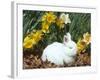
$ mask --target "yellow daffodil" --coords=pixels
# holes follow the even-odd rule
[[[62,19],[58,18],[56,21],[57,26],[61,29],[62,28],[64,28],[64,21]]]
[[[42,25],[42,31],[45,33],[49,32],[49,25],[47,23],[43,22]]]
[[[87,31],[83,36],[84,43],[85,41],[88,45],[90,42],[90,38],[91,38],[89,33]]]
[[[54,23],[56,18],[56,14],[55,16],[53,12],[49,12],[45,13],[42,17],[42,21],[46,21],[49,25],[50,24],[53,22]]]
[[[79,39],[77,43],[78,53],[83,52],[84,52],[87,46],[89,45],[90,41],[90,34],[88,32],[83,34],[83,39]]]
[[[32,48],[33,42],[33,40],[28,37],[30,36],[27,36],[24,40],[23,47],[26,48]]]
[[[60,16],[60,20],[61,18],[63,20],[65,24],[71,23],[71,21],[69,17],[69,14],[62,13]]]
[[[41,30],[37,30],[36,33],[33,34],[33,45],[35,45],[41,40],[43,35]]]
[[[42,38],[42,34],[43,35],[41,30],[37,30],[35,33],[31,33],[27,36],[25,37],[23,47],[26,48],[32,48],[32,46],[37,44]]]
[[[78,53],[79,53],[85,49],[86,45],[86,44],[83,40],[79,39],[77,43]]]
[[[26,42],[30,39],[29,36],[27,36],[24,38],[24,42]]]
[[[33,39],[37,42],[42,39],[42,35],[43,35],[41,30],[38,30],[38,32],[37,30],[35,34],[33,34]]]

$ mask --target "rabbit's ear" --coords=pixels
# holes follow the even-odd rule
[[[63,42],[66,43],[69,41],[67,36],[65,34],[64,37]]]
[[[66,35],[70,41],[71,39],[71,35],[68,31],[68,33],[66,33]]]

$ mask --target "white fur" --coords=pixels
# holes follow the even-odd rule
[[[71,36],[70,33],[66,33],[68,34],[64,36],[64,42],[63,43],[55,42],[47,46],[44,50],[41,58],[42,58],[43,61],[47,61],[46,60],[50,61],[50,62],[60,66],[60,65],[64,65],[65,62],[67,64],[73,62],[74,60],[73,56],[75,56],[77,51],[77,47],[75,42],[71,40]],[[67,41],[65,41],[66,38]]]

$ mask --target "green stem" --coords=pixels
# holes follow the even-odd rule
[[[43,14],[42,12],[40,15],[40,16],[37,21],[32,27],[30,30],[32,31],[38,24],[41,20],[41,18]]]
[[[36,27],[41,20],[40,17],[35,24],[34,25],[33,27],[32,25],[31,31]]]

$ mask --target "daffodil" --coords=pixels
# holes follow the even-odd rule
[[[35,33],[31,33],[27,36],[25,37],[23,47],[26,48],[33,48],[31,47],[35,45],[42,39],[42,35],[43,35],[41,30],[37,30]]]
[[[47,23],[43,22],[42,25],[42,31],[45,33],[49,32],[49,25]]]
[[[33,45],[35,45],[42,39],[42,35],[43,35],[41,30],[37,30],[36,33],[33,33],[33,38],[32,36],[33,41]]]
[[[33,38],[37,43],[40,39],[41,40],[43,35],[41,30],[37,30],[35,34],[33,34]]]
[[[45,21],[49,24],[54,23],[56,18],[56,14],[55,16],[53,12],[49,12],[45,13],[42,17],[42,21]]]
[[[23,47],[26,48],[32,48],[33,42],[33,41],[28,35],[24,40]]]
[[[61,29],[62,28],[64,28],[64,21],[62,19],[58,18],[56,21],[57,26]]]
[[[84,43],[85,41],[88,45],[90,42],[90,38],[91,38],[89,33],[87,31],[83,36]]]
[[[78,53],[83,52],[84,52],[87,46],[89,45],[90,41],[90,34],[88,32],[83,34],[83,39],[79,39],[77,43]]]
[[[62,13],[60,16],[60,20],[61,18],[63,20],[65,24],[71,23],[71,21],[69,17],[69,14]]]
[[[83,40],[79,39],[77,43],[78,52],[79,54],[82,50],[83,52],[86,46],[86,44]]]

